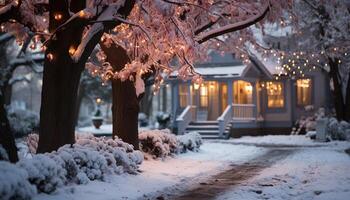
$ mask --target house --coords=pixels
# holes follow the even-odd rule
[[[323,72],[316,70],[305,73],[305,77],[294,80],[288,77],[280,76],[276,76],[275,67],[268,66],[269,62],[262,62],[256,57],[252,56],[250,64],[244,64],[234,59],[232,55],[226,54],[222,56],[217,53],[213,52],[209,55],[212,58],[210,62],[196,65],[196,70],[204,77],[204,82],[200,85],[191,83],[191,80],[185,82],[178,79],[174,76],[168,80],[166,87],[162,88],[159,95],[153,102],[160,110],[171,112],[172,116],[176,116],[173,121],[175,129],[178,134],[183,134],[190,131],[197,131],[205,138],[224,138],[229,136],[236,137],[247,135],[275,134],[290,133],[292,127],[295,121],[302,116],[311,114],[305,110],[305,106],[312,105],[315,110],[321,107],[326,107],[331,104],[329,91],[329,81]]]

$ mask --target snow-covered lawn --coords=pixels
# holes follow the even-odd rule
[[[349,144],[348,142],[338,141],[334,141],[326,143],[322,142],[317,142],[303,135],[269,135],[265,136],[257,136],[255,137],[251,136],[247,136],[223,141],[219,141],[224,143],[239,144],[253,145],[264,146],[282,146],[301,147],[305,146],[310,147],[315,146],[313,147],[322,146],[332,146],[345,145]]]
[[[149,197],[154,197],[168,189],[173,190],[177,188],[182,189],[187,185],[190,185],[228,168],[230,163],[239,164],[267,152],[262,148],[251,146],[211,143],[204,143],[199,152],[191,152],[163,160],[147,160],[143,162],[140,168],[142,172],[137,175],[129,175],[127,174],[109,177],[107,182],[93,181],[86,185],[80,185],[68,186],[61,188],[55,193],[50,195],[44,194],[40,194],[33,199],[37,200],[59,200],[64,199],[68,200],[77,199],[93,200],[124,199],[133,199]]]
[[[319,148],[309,148],[298,151],[285,159],[277,163],[270,168],[265,169],[257,176],[240,186],[236,187],[229,192],[216,198],[221,200],[228,199],[272,199],[276,200],[297,199],[305,199],[344,200],[349,199],[350,193],[350,156],[339,150]]]

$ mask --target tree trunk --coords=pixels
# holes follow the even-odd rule
[[[113,137],[117,136],[125,142],[133,145],[135,149],[139,149],[138,132],[138,121],[139,105],[139,101],[136,95],[136,91],[133,82],[129,80],[123,81],[116,79],[112,79],[112,95],[113,99],[112,108],[113,130]],[[130,60],[126,52],[123,48],[112,45],[108,48],[102,44],[101,46],[107,57],[107,61],[113,66],[114,71],[120,71]]]
[[[345,120],[349,122],[350,122],[350,73],[349,71],[348,78],[346,92],[345,110]]]
[[[83,86],[81,85],[84,83],[80,83],[78,90],[77,102],[75,114],[74,120],[75,122],[74,121],[75,126],[77,126],[79,121],[79,117],[81,106],[85,92],[85,90]]]
[[[18,161],[17,148],[15,143],[15,139],[11,129],[7,115],[7,112],[5,106],[5,98],[4,94],[7,87],[5,83],[3,88],[1,88],[0,95],[0,143],[6,151],[9,157],[9,160],[14,163]]]
[[[75,48],[79,45],[83,31],[82,27],[76,26],[58,32],[55,39],[50,41],[47,48],[44,65],[41,110],[40,111],[40,133],[38,148],[38,153],[50,152],[66,144],[70,144],[74,143],[75,123],[75,116],[77,101],[77,93],[81,74],[84,68],[84,63],[74,63],[69,54],[69,50],[71,47]],[[60,25],[69,18],[70,14],[68,12],[69,8],[68,1],[57,1],[51,0],[49,4],[50,20],[50,32],[52,32]],[[85,0],[74,0],[70,6],[70,11],[77,12],[85,7]],[[62,14],[62,20],[54,20],[54,13]],[[49,55],[52,55],[51,59]]]
[[[345,119],[345,106],[342,93],[342,87],[339,79],[338,62],[337,64],[338,60],[336,59],[328,58],[330,67],[330,70],[329,74],[332,79],[334,88],[333,92],[335,111],[336,109],[336,116],[339,121]]]

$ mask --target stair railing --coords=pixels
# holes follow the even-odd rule
[[[178,130],[178,134],[180,135],[184,134],[186,129],[190,122],[194,120],[196,116],[196,106],[190,105],[188,105],[181,114],[177,117],[176,122]]]
[[[220,117],[217,118],[217,119],[219,126],[219,136],[222,137],[225,131],[226,127],[230,122],[232,119],[232,106],[230,105],[228,105],[225,110]]]

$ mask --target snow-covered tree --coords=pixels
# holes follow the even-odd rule
[[[153,71],[155,78],[155,90],[159,88],[165,77],[175,70],[170,61],[177,59],[180,67],[176,68],[179,77],[183,79],[192,78],[196,83],[201,81],[200,75],[196,73],[192,63],[200,59],[205,59],[208,47],[217,47],[217,40],[223,40],[219,37],[234,32],[238,32],[229,37],[236,39],[235,49],[239,51],[239,41],[252,40],[252,35],[250,30],[239,31],[263,20],[268,21],[280,20],[284,9],[288,9],[292,1],[267,0],[250,0],[246,1],[236,0],[223,1],[219,0],[90,0],[61,1],[48,0],[4,0],[5,4],[0,7],[0,16],[1,30],[9,32],[14,32],[19,43],[26,40],[29,31],[36,35],[33,40],[33,46],[42,40],[46,57],[44,66],[42,102],[40,124],[40,136],[38,152],[43,152],[56,149],[64,144],[74,142],[74,118],[79,80],[88,58],[98,43],[107,47],[116,46],[122,49],[130,59],[121,66],[114,66],[106,60],[104,53],[99,53],[100,61],[104,60],[102,70],[91,64],[87,64],[90,70],[100,74],[103,79],[107,80],[112,78],[134,82],[138,89],[131,89],[131,98],[137,98],[137,94],[142,93],[142,81],[140,77],[145,73]],[[118,68],[121,70],[113,70],[113,66]]]
[[[11,95],[12,85],[17,82],[25,80],[25,77],[18,76],[14,76],[14,73],[17,68],[25,65],[30,67],[33,72],[38,72],[38,63],[43,61],[43,57],[35,55],[31,52],[27,52],[28,43],[23,45],[22,48],[18,49],[13,45],[14,36],[8,33],[0,33],[0,52],[1,56],[0,63],[0,143],[6,150],[9,155],[9,159],[13,162],[17,161],[17,156],[16,147],[14,143],[13,132],[14,127],[10,124],[8,117],[8,113],[6,108],[10,103],[11,99]]]
[[[278,68],[280,76],[286,75],[292,78],[299,77],[304,77],[305,72],[319,69],[329,74],[331,89],[333,93],[336,112],[338,120],[350,120],[350,81],[349,81],[350,73],[350,5],[349,1],[335,0],[330,1],[320,0],[296,0],[293,6],[294,19],[293,20],[293,35],[291,36],[296,44],[294,48],[287,51],[272,51],[272,55],[277,53],[278,61],[283,66]]]

